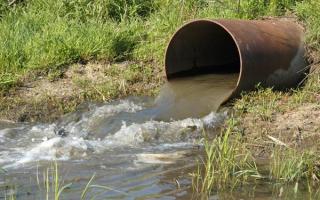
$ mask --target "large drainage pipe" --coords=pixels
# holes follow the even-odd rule
[[[276,89],[283,89],[295,86],[305,77],[307,63],[304,58],[305,50],[303,39],[303,31],[302,27],[291,21],[235,20],[197,20],[186,24],[177,31],[172,38],[167,48],[165,59],[165,69],[168,81],[181,76],[193,76],[201,74],[214,73],[238,73],[238,80],[234,87],[233,92],[224,101],[224,103],[230,99],[239,96],[242,91],[252,90],[259,83],[265,87],[273,87]]]

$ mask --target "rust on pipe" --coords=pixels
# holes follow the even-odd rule
[[[269,20],[196,20],[182,26],[174,35],[168,45],[165,58],[165,69],[168,81],[180,76],[192,76],[200,74],[215,73],[238,73],[239,77],[231,95],[225,99],[224,103],[230,99],[239,96],[242,91],[253,90],[258,83],[265,87],[273,87],[276,89],[283,89],[296,86],[302,81],[305,75],[307,63],[304,57],[305,53],[305,49],[303,39],[303,28],[292,21]]]

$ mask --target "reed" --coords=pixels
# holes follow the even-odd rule
[[[241,137],[238,133],[234,132],[235,122],[233,118],[227,121],[227,126],[222,135],[212,140],[208,139],[204,140],[205,159],[200,162],[196,171],[193,175],[193,187],[195,194],[199,194],[203,197],[209,196],[213,190],[219,191],[228,189],[231,190],[240,185],[247,183],[249,179],[253,180],[262,177],[259,173],[255,162],[250,152],[246,149],[241,140]]]
[[[63,196],[68,190],[72,189],[72,183],[67,183],[62,179],[60,174],[58,162],[56,160],[50,164],[50,166],[45,169],[42,174],[43,176],[43,181],[41,184],[39,176],[39,172],[37,169],[37,176],[36,178],[39,190],[35,192],[41,196],[41,199],[52,200],[57,200],[64,199]],[[106,191],[113,191],[117,193],[120,193],[125,196],[129,196],[127,193],[107,186],[102,185],[94,184],[94,180],[96,176],[95,172],[88,181],[84,188],[82,190],[81,194],[79,194],[79,199],[83,200],[90,199],[96,199],[101,194]],[[91,189],[95,189],[95,193],[90,194]],[[14,198],[16,193],[13,193]]]

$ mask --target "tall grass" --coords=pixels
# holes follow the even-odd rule
[[[43,175],[43,179],[42,184],[40,181],[39,174],[37,174],[37,182],[39,190],[40,191],[38,191],[42,199],[51,200],[57,200],[64,199],[63,197],[67,191],[71,189],[72,187],[72,183],[64,183],[65,181],[63,180],[59,171],[59,166],[57,161],[53,162],[52,162],[50,166],[44,170]],[[127,196],[127,193],[117,190],[107,186],[93,184],[96,176],[95,172],[82,190],[81,194],[79,194],[79,198],[77,198],[83,200],[90,199],[94,199],[101,194],[101,191],[110,191],[110,190],[115,192],[120,193],[125,196]],[[89,194],[92,189],[96,189],[94,193]],[[11,199],[11,196],[15,197],[14,194],[10,196]]]
[[[63,181],[61,181],[59,172],[58,163],[54,161],[53,165],[46,169],[43,174],[43,186],[42,188],[40,184],[38,176],[37,179],[38,185],[41,193],[42,189],[43,188],[44,188],[44,199],[49,200],[58,200],[60,199],[63,192],[72,185],[71,183],[64,185],[63,186]]]
[[[216,138],[212,141],[207,139],[204,144],[205,150],[205,158],[199,166],[195,174],[193,174],[193,190],[202,197],[210,195],[213,190],[219,190],[232,189],[242,184],[245,184],[251,178],[255,179],[262,177],[259,173],[255,162],[250,152],[243,145],[239,134],[234,132],[235,122],[232,118],[228,123],[227,127],[222,136]]]
[[[310,151],[299,151],[295,149],[279,147],[273,149],[271,156],[269,168],[270,175],[269,176],[269,180],[277,185],[282,187],[288,185],[293,187],[293,192],[296,196],[300,191],[306,191],[307,196],[309,196],[309,199],[319,199],[320,190],[319,189],[320,174],[319,161],[320,159],[318,153]]]
[[[316,0],[306,0],[298,3],[296,7],[295,6],[295,11],[298,16],[305,24],[307,28],[306,30],[307,34],[307,36],[306,40],[310,50],[316,50],[318,53],[320,50],[320,42],[319,44],[320,38],[320,14],[318,11],[320,8],[320,1]],[[319,62],[319,56],[316,57],[318,57],[317,61]]]
[[[271,160],[269,168],[270,168],[270,179],[275,180],[279,182],[286,183],[291,182],[297,182],[309,179],[315,178],[319,179],[319,170],[316,165],[319,158],[315,153],[309,152],[300,152],[294,149],[284,149],[280,147],[276,147],[273,151],[271,156]]]
[[[313,197],[318,196],[320,179],[320,172],[319,163],[320,159],[318,152],[314,152],[310,150],[300,150],[286,146],[281,145],[275,142],[269,153],[267,166],[264,162],[262,165],[252,149],[250,151],[250,140],[246,141],[246,137],[244,137],[239,130],[239,125],[234,116],[226,122],[226,127],[222,130],[221,135],[213,140],[206,139],[204,142],[205,156],[204,160],[199,163],[198,167],[193,174],[193,190],[196,198],[205,199],[213,193],[222,193],[225,191],[231,191],[239,188],[247,184],[254,185],[258,185],[262,183],[267,185],[272,184],[280,188],[286,185],[293,188],[295,193],[303,191],[306,189],[308,194]]]
[[[200,0],[100,0],[93,1],[85,0],[41,0],[17,1],[10,6],[6,0],[0,0],[0,88],[12,87],[26,72],[40,69],[45,71],[49,69],[62,67],[71,63],[82,61],[103,59],[111,62],[125,60],[153,61],[161,64],[164,50],[171,34],[182,24],[186,21],[197,17],[212,18],[255,18],[266,15],[275,14],[281,14],[287,10],[292,10],[297,0],[274,0],[264,1],[242,0],[237,3],[233,0],[218,1]]]

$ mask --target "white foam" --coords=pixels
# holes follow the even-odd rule
[[[88,126],[96,121],[100,117],[105,118],[120,112],[137,112],[144,108],[130,101],[125,100],[116,105],[105,105],[83,114],[80,120],[67,123],[64,127],[68,133],[63,137],[57,136],[55,132],[58,127],[58,123],[36,125],[19,134],[10,144],[2,148],[0,154],[0,163],[4,168],[17,167],[32,162],[43,160],[67,160],[71,159],[76,160],[86,159],[89,155],[96,154],[100,154],[106,151],[114,148],[127,146],[137,148],[157,148],[160,150],[190,145],[194,144],[202,135],[202,130],[206,127],[213,127],[226,116],[224,115],[211,113],[203,118],[197,119],[189,118],[182,120],[167,122],[150,120],[139,123],[126,124],[125,120],[119,130],[111,133],[106,133],[106,136],[100,140],[87,137],[89,135]],[[10,135],[11,129],[0,130],[0,142],[8,140],[7,135]]]
[[[110,105],[110,104],[102,106],[97,109],[95,109],[91,117],[103,116],[104,117],[107,115],[113,114],[121,112],[136,112],[143,109],[143,107],[134,103],[134,102],[127,100],[120,100],[120,103],[116,105]]]
[[[49,140],[43,141],[43,142],[38,144],[34,147],[29,150],[28,149],[24,155],[23,155],[21,159],[18,160],[16,164],[23,164],[31,161],[46,160],[52,160],[57,158],[57,149],[56,147],[62,139],[63,138],[56,137]]]
[[[164,153],[145,153],[137,154],[135,163],[138,164],[142,163],[147,164],[171,164],[184,157],[185,157],[188,152],[184,151],[176,151],[178,152]]]
[[[97,149],[101,148],[101,144],[97,141],[84,140],[83,138],[74,137],[64,138],[59,137],[55,137],[47,140],[42,140],[42,142],[34,144],[34,145],[28,148],[22,149],[17,149],[14,157],[15,157],[14,161],[15,162],[5,166],[4,168],[17,167],[25,164],[30,162],[34,162],[42,160],[61,160],[78,159],[85,158],[88,152],[94,152],[96,147]],[[11,152],[6,155],[1,154],[0,163],[7,163],[8,161],[6,158],[13,155],[13,152]],[[20,154],[16,153],[20,151]]]
[[[91,130],[96,128],[98,122],[103,119],[109,118],[117,114],[122,112],[126,112],[131,113],[139,111],[143,109],[143,107],[131,101],[127,100],[120,100],[118,104],[115,105],[109,104],[97,107],[97,106],[93,107],[91,112],[86,113],[82,114],[81,119],[77,121],[72,121],[70,122],[64,127],[69,133],[70,134],[81,137],[86,137],[91,131]]]
[[[105,137],[105,141],[109,144],[118,145],[135,146],[147,142],[152,142],[156,140],[166,142],[176,142],[181,141],[181,138],[185,137],[189,137],[184,135],[187,134],[192,138],[192,136],[201,136],[202,130],[206,127],[212,127],[224,117],[221,116],[210,112],[210,114],[201,119],[197,119],[187,118],[187,119],[170,122],[154,121],[148,121],[144,123],[138,124],[135,123],[128,126],[124,123],[119,131],[118,131],[113,135]]]

